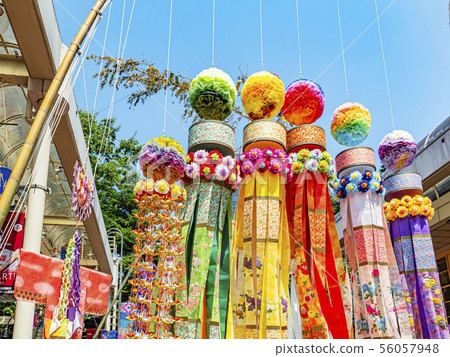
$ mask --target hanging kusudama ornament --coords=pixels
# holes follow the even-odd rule
[[[225,120],[231,113],[234,107],[236,96],[236,90],[234,82],[228,74],[219,69],[213,67],[202,71],[192,80],[189,89],[189,98],[191,106],[201,118],[212,120]]]
[[[319,85],[311,80],[301,79],[295,81],[289,85],[286,91],[284,104],[281,110],[286,120],[296,126],[313,123],[323,114],[325,102],[323,91]]]
[[[252,120],[265,119],[272,119],[278,114],[283,106],[285,99],[285,94],[284,85],[277,75],[264,71],[263,71],[252,74],[246,81],[241,91],[241,101],[246,112]]]
[[[176,140],[169,137],[161,137],[152,140],[146,143],[141,150],[139,160],[140,167],[145,177],[155,179],[155,177],[163,177],[168,181],[178,181],[184,173],[186,163],[185,158],[185,153],[183,149]]]
[[[95,186],[93,182],[89,181],[82,167],[78,162],[75,163],[74,170],[72,188],[72,206],[74,211],[77,218],[83,221],[87,219],[91,212],[94,202],[94,196]]]
[[[335,140],[342,145],[349,146],[355,146],[360,144],[365,140],[369,133],[371,122],[371,116],[368,110],[361,104],[353,102],[349,102],[342,105],[335,110],[333,116],[331,126],[331,133]]]
[[[148,142],[141,151],[139,162],[147,180],[139,181],[134,190],[139,211],[135,215],[138,221],[138,229],[132,232],[136,235],[136,243],[134,249],[133,278],[130,282],[132,286],[130,301],[134,304],[129,320],[133,321],[131,332],[124,337],[131,338],[177,338],[175,331],[175,325],[178,320],[176,316],[176,307],[180,302],[177,297],[181,284],[180,274],[183,269],[183,262],[184,248],[182,244],[180,210],[184,207],[183,203],[186,198],[186,191],[176,182],[184,172],[185,166],[184,150],[173,138],[161,137]]]
[[[406,131],[400,130],[395,130],[391,133],[389,133],[383,138],[378,147],[378,153],[381,161],[387,170],[399,170],[412,164],[417,150],[417,146],[411,134]]]

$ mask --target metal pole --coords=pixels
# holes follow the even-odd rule
[[[113,233],[120,235],[121,239],[121,240],[120,263],[118,277],[118,283],[119,287],[122,283],[123,265],[123,234],[121,230],[115,227],[111,227],[113,228],[108,229],[107,233],[110,234],[115,234]],[[119,312],[117,321],[118,319],[117,326],[120,322],[120,316],[122,299],[121,290],[119,293],[119,309],[118,307]]]
[[[43,136],[40,145],[36,148],[38,151],[36,156],[34,157],[31,170],[34,175],[28,195],[26,222],[24,229],[24,234],[23,249],[39,254],[41,250],[43,223],[46,198],[46,192],[51,141],[51,135],[49,127],[46,127],[43,132]],[[22,301],[18,301],[16,306],[15,315],[15,320],[13,334],[13,339],[31,339],[32,335],[35,304],[30,302]]]
[[[19,184],[22,178],[27,164],[30,158],[43,125],[52,106],[55,98],[62,84],[72,62],[88,32],[95,19],[101,12],[102,8],[108,0],[97,0],[79,31],[72,42],[44,98],[34,121],[32,125],[12,171],[11,175],[0,198],[0,227],[2,226],[7,215],[10,209],[11,203],[17,190]]]
[[[124,287],[133,270],[131,265],[127,272],[127,274],[119,289],[118,293],[116,293],[116,294],[106,313],[103,317],[93,337],[93,340],[97,338],[103,326],[113,307],[113,306],[117,300],[120,293]]]
[[[121,247],[120,260],[119,279],[120,285],[122,284],[123,264],[123,234],[121,234]],[[119,294],[119,320],[118,325],[120,322],[121,307],[122,301],[122,294],[120,289]]]

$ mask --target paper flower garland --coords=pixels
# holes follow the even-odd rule
[[[356,146],[363,142],[368,135],[371,122],[371,116],[368,110],[363,105],[353,102],[346,103],[337,108],[334,112],[331,125],[331,133],[335,140],[342,145],[351,146]]]
[[[81,166],[78,161],[75,163],[74,170],[72,188],[72,208],[74,211],[77,218],[83,221],[88,218],[91,212],[94,202],[94,194],[95,186],[93,182],[89,181]]]
[[[286,91],[284,104],[281,111],[287,121],[296,126],[313,123],[322,115],[325,103],[323,92],[319,85],[312,81],[302,79],[293,82],[288,87]]]
[[[255,120],[262,119],[272,119],[279,113],[284,104],[285,96],[284,84],[277,75],[265,71],[255,73],[248,78],[241,91],[241,99],[244,109],[251,119]]]
[[[372,172],[368,170],[361,174],[359,171],[354,171],[349,175],[343,176],[338,180],[334,182],[334,189],[333,198],[336,202],[340,202],[342,199],[346,198],[348,194],[352,194],[360,192],[362,193],[366,192],[370,190],[376,193],[383,195],[385,194],[385,189],[383,186],[383,181],[380,173],[376,171]]]
[[[321,173],[327,173],[327,181],[334,181],[336,177],[336,170],[335,166],[334,161],[329,153],[325,151],[323,153],[320,149],[315,149],[311,151],[307,149],[302,149],[297,153],[293,153],[289,154],[290,159],[291,163],[291,167],[294,175],[299,174],[305,169],[311,172],[319,171]]]
[[[255,148],[250,150],[250,152],[245,152],[240,155],[237,162],[237,166],[240,170],[240,173],[242,177],[253,174],[254,171],[264,172],[268,170],[273,174],[277,174],[280,173],[285,176],[288,180],[292,179],[293,175],[291,167],[290,158],[283,149],[279,149],[275,150],[269,147],[262,150]]]
[[[432,207],[432,202],[428,197],[424,197],[420,195],[417,195],[413,197],[408,196],[404,196],[401,200],[393,198],[390,202],[386,202],[383,206],[386,218],[389,221],[393,221],[399,218],[404,218],[409,215],[414,216],[421,215],[426,217],[429,221],[433,218],[434,214],[434,210]]]
[[[411,134],[402,130],[395,130],[391,133],[388,133],[381,141],[378,147],[378,154],[385,167],[390,170],[399,170],[408,166],[413,162],[417,150],[417,146]]]
[[[201,118],[215,120],[224,120],[230,115],[234,107],[236,96],[236,92],[235,85],[230,76],[223,71],[216,68],[210,68],[199,73],[191,82],[189,89],[189,98],[191,106]]]
[[[186,160],[187,164],[184,179],[185,181],[194,180],[202,177],[208,180],[215,180],[222,181],[232,186],[233,192],[237,191],[241,182],[241,177],[236,165],[236,160],[230,156],[223,157],[223,155],[217,150],[213,150],[209,152],[204,150],[200,150],[194,153],[192,152],[188,154]]]
[[[185,154],[183,149],[176,140],[166,137],[159,137],[146,143],[141,150],[139,160],[140,167],[144,175],[148,178],[159,179],[164,177],[173,183],[178,180],[184,172],[186,163],[185,158]]]

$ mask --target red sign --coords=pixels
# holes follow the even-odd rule
[[[4,249],[0,256],[0,266],[7,262],[12,255],[14,251],[23,247],[23,246],[25,215],[22,211],[21,213],[9,213],[0,231],[0,241],[3,241],[3,237],[7,239]],[[0,300],[10,297],[13,299],[14,287],[14,283],[19,262],[15,261],[4,269],[0,271]]]

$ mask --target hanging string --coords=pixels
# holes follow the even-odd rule
[[[381,28],[379,19],[378,12],[377,0],[374,0],[375,4],[376,11],[377,17],[377,21],[379,33],[381,50],[382,54],[385,76],[387,91],[390,110],[391,120],[393,129],[395,129],[393,112],[391,100],[389,84],[387,70],[385,57],[383,44],[382,39]]]
[[[346,69],[345,54],[343,44],[343,40],[341,23],[340,10],[339,4],[339,0],[337,0],[337,9],[339,24],[340,37],[341,49],[341,53],[343,61],[344,73],[345,80],[346,92],[347,101],[349,101],[349,97],[348,82]]]
[[[262,15],[262,0],[259,1],[260,19],[260,33],[261,51],[261,68],[263,71],[263,32]]]
[[[168,52],[167,59],[166,74],[167,78],[165,92],[165,96],[164,115],[164,119],[163,136],[165,136],[166,130],[167,107],[168,92],[169,74],[170,53],[171,34],[172,20],[172,12],[173,0],[171,0],[170,7],[169,27],[168,44]]]
[[[118,54],[117,56],[118,58],[116,69],[115,82],[114,80],[113,92],[111,98],[110,105],[105,123],[105,127],[103,131],[102,139],[99,151],[98,152],[98,158],[94,168],[93,177],[95,178],[96,173],[98,166],[103,160],[105,158],[108,146],[110,139],[109,135],[110,135],[112,117],[113,113],[115,97],[119,74],[118,74],[122,64],[122,61],[126,46],[129,32],[134,12],[136,0],[133,0],[133,4],[131,10],[127,30],[123,44],[123,48],[122,45],[123,28],[125,13],[125,6],[126,0],[124,0],[124,4],[122,14],[121,28],[119,41]],[[102,155],[102,149],[104,145],[104,150]]]
[[[298,0],[296,0],[296,7],[297,25],[298,43],[298,47],[299,65],[299,70],[300,80],[302,77],[302,71],[301,60],[301,56],[300,37],[300,33],[299,14],[299,9]]]
[[[94,122],[95,114],[95,110],[99,91],[100,83],[100,75],[103,68],[103,61],[105,53],[106,43],[109,30],[110,17],[112,8],[112,2],[109,6],[109,10],[108,15],[105,32],[104,40],[102,50],[101,60],[99,65],[99,69],[97,75],[97,83],[92,112],[89,120],[89,111],[87,111],[88,115],[89,123],[89,131],[87,143],[87,147],[84,160],[83,161],[83,167],[86,169],[87,162],[89,154],[92,134],[92,127]],[[85,95],[87,90],[85,85]],[[83,79],[84,77],[84,69],[83,71]]]
[[[214,67],[215,61],[214,53],[215,51],[215,0],[213,0],[213,6],[212,23],[212,67]]]

